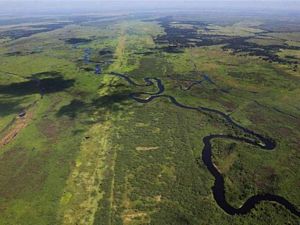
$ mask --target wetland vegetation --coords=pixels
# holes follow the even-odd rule
[[[83,16],[40,20],[28,19],[30,25],[22,20],[0,21],[0,225],[75,225],[135,225],[139,224],[168,225],[221,225],[259,224],[300,225],[300,129],[300,75],[299,64],[300,29],[291,18],[268,18],[222,17],[208,18],[190,13],[178,13],[171,16],[167,13],[134,15]]]

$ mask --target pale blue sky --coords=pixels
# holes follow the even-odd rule
[[[300,0],[0,0],[0,13],[17,13],[22,12],[26,13],[51,12],[77,12],[79,11],[90,12],[118,10],[142,10],[165,9],[213,9],[236,10],[269,10],[273,9],[280,10],[285,10],[299,11],[300,15]]]

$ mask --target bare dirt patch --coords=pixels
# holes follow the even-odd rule
[[[15,121],[13,122],[11,126],[5,133],[3,137],[0,141],[0,148],[8,144],[17,136],[19,132],[27,126],[31,120],[33,116],[33,111],[31,110],[32,111],[28,111],[26,115],[23,117],[16,117]]]
[[[139,151],[148,151],[157,150],[160,148],[158,147],[136,147],[136,150]]]

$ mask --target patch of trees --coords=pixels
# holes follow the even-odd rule
[[[256,43],[251,43],[247,41],[250,37],[231,37],[223,35],[215,35],[199,34],[197,31],[200,26],[206,30],[206,24],[201,22],[195,21],[179,21],[183,24],[195,25],[190,28],[180,28],[172,26],[173,19],[169,17],[159,19],[160,24],[164,29],[166,34],[156,37],[154,40],[157,45],[164,46],[158,48],[161,50],[168,53],[182,53],[182,48],[195,47],[218,45],[224,45],[223,50],[232,50],[234,54],[245,53],[251,56],[256,56],[260,57],[264,60],[271,62],[276,62],[295,66],[293,68],[296,72],[297,68],[298,60],[292,57],[279,57],[277,54],[280,49],[300,50],[300,47],[290,46],[286,44],[278,45],[273,45],[263,46]]]
[[[168,45],[160,48],[160,49],[166,52],[171,53],[178,53],[182,52],[181,48],[194,47],[209,46],[222,44],[226,44],[232,38],[222,35],[206,35],[197,33],[199,27],[206,29],[206,24],[198,21],[181,21],[180,23],[191,25],[194,25],[190,28],[181,28],[175,27],[171,25],[172,20],[169,18],[159,19],[161,26],[165,29],[165,34],[159,36],[154,39],[155,43],[159,45]]]
[[[251,56],[258,56],[267,61],[272,62],[276,62],[286,64],[297,64],[297,61],[293,61],[289,58],[286,57],[284,58],[279,57],[276,53],[280,51],[280,49],[287,49],[300,50],[300,48],[299,47],[289,46],[285,44],[281,45],[274,45],[262,46],[258,44],[254,43],[250,43],[246,41],[249,38],[242,37],[238,37],[240,38],[235,38],[227,41],[227,43],[223,48],[223,50],[232,50],[234,54],[241,53],[246,53]]]
[[[109,49],[106,48],[102,49],[99,51],[99,55],[101,56],[110,55],[114,54],[112,53],[114,52]]]
[[[91,39],[81,38],[71,38],[64,41],[68,44],[84,44],[88,43],[92,41]]]
[[[27,37],[29,37],[35,34],[52,31],[63,27],[68,24],[66,23],[59,23],[61,24],[56,24],[34,25],[32,26],[28,29],[14,29],[1,32],[0,33],[0,38],[7,38],[7,37],[14,40],[17,39]],[[35,28],[31,30],[30,28]],[[35,29],[37,28],[41,28],[39,29]]]

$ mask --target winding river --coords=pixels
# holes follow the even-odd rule
[[[276,142],[270,138],[261,135],[235,122],[229,115],[217,110],[204,107],[194,107],[183,104],[179,102],[172,96],[163,94],[165,89],[161,80],[157,78],[144,78],[144,84],[138,84],[129,77],[123,74],[112,72],[111,75],[119,77],[125,80],[130,84],[135,86],[144,87],[156,85],[159,90],[155,93],[141,92],[131,93],[129,97],[139,103],[148,103],[159,98],[167,98],[173,104],[178,107],[188,110],[192,110],[204,113],[213,114],[220,116],[228,123],[234,127],[241,130],[245,135],[253,137],[238,137],[230,135],[216,134],[209,135],[203,138],[204,147],[202,153],[202,159],[207,168],[214,177],[215,179],[214,185],[212,188],[214,198],[218,205],[227,213],[231,215],[240,215],[249,213],[259,202],[266,201],[276,202],[283,206],[296,216],[300,217],[300,212],[294,205],[284,198],[280,196],[271,194],[255,195],[246,200],[246,201],[240,208],[236,208],[230,205],[226,200],[225,193],[224,178],[212,161],[212,141],[215,139],[224,139],[242,142],[258,147],[264,150],[274,150],[276,146]],[[142,95],[150,95],[145,99],[138,97]]]

